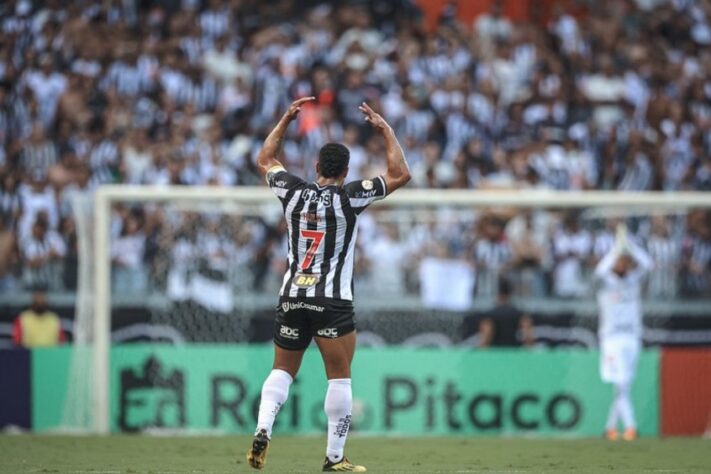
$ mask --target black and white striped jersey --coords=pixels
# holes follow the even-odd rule
[[[316,182],[308,183],[302,179],[289,173],[280,165],[269,170],[266,178],[269,186],[281,201],[288,229],[288,266],[280,292],[281,297],[316,297],[353,301],[353,273],[355,246],[357,235],[357,218],[372,202],[384,198],[388,192],[383,177],[351,182],[341,187],[336,185],[320,186]]]

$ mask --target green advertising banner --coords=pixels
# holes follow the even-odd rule
[[[602,434],[613,390],[598,379],[598,352],[581,350],[529,351],[474,351],[463,349],[445,349],[364,348],[357,351],[353,369],[354,407],[353,430],[376,434],[425,435],[464,434],[468,435],[535,434],[550,436],[598,436]],[[200,432],[251,433],[254,427],[261,385],[272,365],[272,345],[194,345],[186,346],[126,345],[113,348],[111,354],[111,422],[113,431],[138,431],[153,427],[184,429]],[[326,383],[323,365],[317,350],[309,350],[305,356],[300,373],[291,388],[289,399],[280,413],[275,430],[284,433],[322,433],[326,423],[323,407]],[[33,356],[33,423],[36,430],[53,428],[59,424],[66,390],[70,348],[35,350]],[[645,351],[641,356],[632,394],[641,435],[656,435],[658,431],[658,351]]]

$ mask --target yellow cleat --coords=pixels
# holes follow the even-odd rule
[[[266,458],[270,441],[266,430],[262,429],[255,436],[251,447],[247,453],[247,461],[252,468],[259,469],[265,468]]]
[[[367,470],[364,466],[352,464],[347,458],[343,457],[340,461],[336,462],[332,462],[327,458],[325,459],[322,471],[325,472],[367,472]]]
[[[609,429],[608,431],[607,429],[605,436],[607,440],[613,441],[617,441],[619,438],[619,434],[617,430],[615,429]]]
[[[632,428],[629,428],[624,431],[623,435],[623,439],[626,441],[632,441],[636,440],[638,436],[637,433],[636,429]]]

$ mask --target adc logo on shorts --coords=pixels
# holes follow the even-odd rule
[[[338,332],[337,328],[325,328],[317,331],[317,335],[319,336],[333,338],[337,338],[338,336]]]
[[[299,337],[299,329],[297,328],[292,328],[287,326],[281,325],[280,330],[280,335],[288,339],[298,339]]]

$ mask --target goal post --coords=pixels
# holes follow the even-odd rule
[[[93,228],[80,231],[80,248],[86,248],[87,232],[93,233],[92,257],[85,255],[79,271],[90,271],[90,287],[79,290],[92,292],[93,320],[90,325],[93,330],[87,341],[93,352],[90,377],[91,411],[90,431],[101,434],[110,433],[110,404],[111,292],[111,208],[118,203],[131,204],[199,204],[203,210],[217,203],[230,203],[236,205],[279,205],[276,199],[267,187],[186,187],[182,186],[148,187],[117,185],[106,185],[98,188],[93,197]],[[450,207],[461,209],[471,209],[489,207],[574,209],[579,208],[639,208],[649,212],[706,208],[711,208],[711,193],[689,192],[635,192],[586,191],[574,192],[531,190],[463,190],[403,189],[375,205],[396,208],[410,208],[415,216],[419,209]],[[78,309],[85,299],[78,295],[77,319],[88,317]],[[85,320],[76,324],[86,324]]]
[[[109,378],[111,314],[110,287],[110,238],[109,219],[111,211],[112,196],[108,189],[100,188],[95,195],[94,226],[94,291],[94,322],[93,326],[94,338],[93,381],[93,394],[95,431],[100,434],[109,434],[109,388],[110,382]]]

